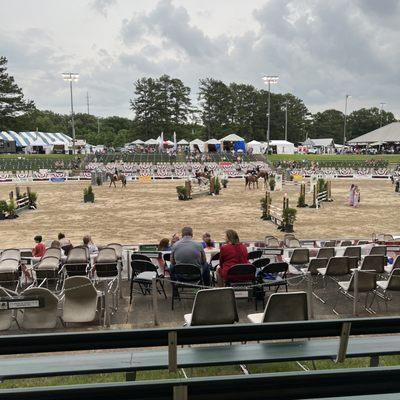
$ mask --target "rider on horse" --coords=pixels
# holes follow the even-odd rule
[[[116,180],[118,179],[119,173],[118,169],[115,167],[114,176]]]

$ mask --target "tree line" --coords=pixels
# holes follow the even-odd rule
[[[76,136],[90,143],[118,147],[133,140],[154,138],[164,131],[164,137],[171,138],[175,131],[178,138],[195,139],[220,138],[230,133],[236,133],[248,140],[266,140],[267,122],[268,91],[248,84],[233,83],[227,84],[222,81],[211,78],[200,79],[198,92],[194,103],[190,88],[179,79],[164,75],[158,78],[144,77],[135,81],[133,85],[133,95],[129,105],[134,115],[132,119],[117,116],[99,117],[84,113],[75,114],[75,124]],[[307,137],[314,138],[323,138],[332,137],[338,144],[343,142],[344,113],[338,110],[330,109],[312,114],[301,99],[289,93],[283,94],[271,93],[270,139],[284,139],[286,115],[287,110],[288,140],[297,143],[304,141]],[[46,110],[38,110],[32,101],[25,99],[22,90],[15,82],[13,77],[7,73],[7,59],[0,56],[0,130],[59,132],[71,134],[71,118],[69,114],[61,114]],[[347,139],[353,138],[395,121],[393,113],[373,107],[357,109],[347,116]]]

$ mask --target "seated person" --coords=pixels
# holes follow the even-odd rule
[[[65,255],[68,255],[69,251],[73,248],[73,246],[70,240],[65,237],[65,234],[60,232],[58,235],[58,240],[62,249],[65,253]]]
[[[98,253],[98,249],[96,245],[94,244],[90,235],[85,235],[83,238],[83,246],[87,247],[89,251],[89,254],[93,254]]]
[[[170,243],[168,238],[163,238],[159,243],[158,247],[158,251],[170,251],[171,249]]]
[[[208,263],[206,262],[206,258],[204,250],[200,243],[193,240],[193,230],[189,227],[184,227],[182,230],[182,239],[175,243],[172,247],[170,272],[172,280],[176,280],[178,278],[174,276],[174,267],[178,264],[190,264],[195,265],[201,268],[204,285],[210,285],[210,271]]]
[[[38,235],[34,237],[35,245],[33,249],[32,248],[32,253],[33,257],[37,257],[39,258],[43,257],[44,254],[46,249],[44,243],[42,243],[42,236],[40,235]]]
[[[203,234],[203,240],[201,244],[204,249],[214,249],[215,247],[215,243],[211,238],[211,237],[210,233],[207,232]]]
[[[61,257],[64,257],[65,255],[65,253],[63,249],[61,248],[60,243],[58,240],[55,240],[51,242],[50,248],[57,248],[61,250]]]
[[[217,280],[218,286],[225,286],[225,283],[229,269],[233,266],[237,264],[249,264],[248,257],[247,247],[240,242],[237,232],[233,230],[226,230],[226,244],[221,247],[220,252],[219,266],[217,269]],[[238,281],[246,281],[251,277],[243,275],[245,276],[236,277]]]
[[[180,240],[179,234],[178,233],[174,233],[171,240],[171,246]]]

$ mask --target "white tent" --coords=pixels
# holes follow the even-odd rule
[[[245,140],[241,137],[235,134],[230,134],[225,137],[221,139],[221,142],[226,142],[224,141],[233,142],[239,141],[243,141]]]
[[[140,145],[145,143],[145,142],[139,139],[138,139],[134,141],[129,144]]]
[[[150,139],[148,140],[143,144],[148,145],[159,145],[159,141],[154,139]]]
[[[205,143],[201,140],[199,139],[195,139],[189,143],[190,147],[190,151],[194,151],[196,145],[199,148],[200,152],[204,152]]]
[[[252,149],[253,154],[262,154],[262,146],[261,142],[255,141],[257,140],[253,140],[248,143],[247,144],[248,147]]]
[[[184,139],[181,139],[178,143],[177,141],[177,145],[189,145],[189,142]]]
[[[221,147],[221,144],[219,140],[215,139],[210,139],[205,142],[206,151],[216,152],[220,151]]]
[[[272,152],[278,154],[294,154],[295,150],[295,148],[294,143],[288,142],[290,141],[280,140],[271,140],[269,143],[270,148],[272,148]]]

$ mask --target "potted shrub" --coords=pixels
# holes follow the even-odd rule
[[[0,220],[4,220],[6,217],[6,212],[8,212],[8,205],[6,201],[2,200],[0,202]]]
[[[28,193],[29,203],[29,207],[31,208],[35,208],[36,210],[37,204],[37,197],[38,197],[36,192],[30,192]]]
[[[296,219],[297,210],[293,208],[285,208],[283,212],[283,227],[285,232],[293,232],[293,226]]]
[[[216,177],[215,180],[214,189],[214,193],[215,195],[219,195],[221,189],[221,185],[218,177]]]
[[[228,183],[228,179],[225,178],[221,180],[221,181],[223,188],[227,188]]]
[[[274,177],[272,175],[269,179],[269,184],[271,192],[272,191],[274,191],[275,186],[276,182]]]
[[[300,194],[298,200],[297,207],[302,208],[307,207],[307,204],[305,202],[305,196],[302,194]]]
[[[176,188],[179,200],[189,200],[190,198],[187,190],[185,186],[177,186]]]
[[[10,203],[9,201],[7,210],[8,214],[8,218],[10,219],[13,219],[17,217],[16,210],[16,205],[14,200],[10,200]]]
[[[92,186],[90,184],[87,189],[86,187],[84,190],[84,201],[85,203],[89,202],[94,203],[95,196],[93,190]]]

